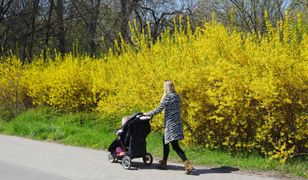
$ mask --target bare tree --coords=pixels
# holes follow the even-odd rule
[[[58,41],[58,49],[63,57],[66,51],[65,46],[65,37],[64,20],[64,4],[63,0],[56,0],[56,9],[55,7],[56,13],[56,28],[57,26],[56,33],[56,37]]]
[[[137,10],[135,10],[136,17],[138,20],[140,26],[144,28],[148,24],[146,23],[150,23],[151,28],[151,32],[154,43],[155,42],[159,35],[165,28],[169,28],[173,29],[173,18],[180,15],[184,16],[185,15],[192,15],[194,12],[196,5],[197,5],[195,0],[157,0],[153,1],[151,0],[145,0],[140,3],[140,4]]]
[[[14,0],[1,0],[0,3],[0,24],[1,24],[3,20],[4,20],[7,15],[7,13],[10,8],[13,1]],[[2,48],[0,50],[0,55],[4,54],[3,53],[2,50],[3,47],[5,47],[8,39],[7,38],[7,34],[8,28],[5,26],[0,26],[0,37],[3,37],[1,38],[0,38],[1,46]]]
[[[173,19],[180,15],[184,16],[189,15],[193,27],[197,24],[201,24],[204,18],[210,19],[213,11],[215,14],[215,19],[229,27],[235,27],[239,30],[247,32],[259,32],[263,33],[267,32],[265,23],[266,19],[265,12],[268,12],[268,18],[274,26],[280,20],[284,19],[286,10],[288,10],[291,17],[295,17],[297,13],[303,13],[303,27],[307,31],[308,15],[308,4],[307,0],[224,0],[217,1],[213,0],[20,0],[16,1],[12,0],[0,0],[0,56],[8,55],[10,51],[21,57],[21,60],[30,62],[32,58],[42,53],[45,60],[47,56],[48,49],[51,49],[50,54],[52,56],[55,49],[63,55],[71,50],[80,53],[88,53],[92,57],[107,52],[109,48],[113,45],[115,39],[119,38],[118,32],[121,33],[125,41],[131,42],[131,35],[129,31],[128,24],[132,19],[136,19],[139,28],[146,28],[149,23],[152,37],[154,42],[166,28],[173,30],[174,26]],[[183,18],[183,24],[185,25],[185,18]],[[297,19],[291,18],[292,21]]]
[[[224,0],[218,1],[210,0],[206,1],[202,0],[199,0],[198,5],[199,8],[198,11],[201,15],[205,15],[209,18],[211,12],[214,12],[217,20],[222,22],[226,25],[232,25],[238,27],[238,29],[250,32],[258,32],[265,33],[266,29],[265,24],[266,19],[265,12],[269,13],[268,14],[268,18],[274,26],[279,20],[283,20],[285,15],[286,9],[287,11],[291,4],[296,1],[284,0],[274,0],[270,1],[264,0]]]
[[[47,50],[49,46],[49,41],[51,29],[52,25],[51,26],[51,21],[54,8],[55,7],[54,0],[49,0],[49,4],[48,17],[46,25],[46,30],[45,37],[44,46],[43,55],[44,61],[46,61],[47,55]]]
[[[84,1],[72,0],[72,3],[75,8],[76,8],[77,12],[80,16],[87,28],[88,33],[90,38],[89,45],[90,56],[93,57],[96,51],[96,38],[99,15],[100,15],[101,0],[91,0],[90,2],[86,1]]]
[[[7,12],[10,8],[13,2],[13,0],[1,0],[0,3],[0,24],[5,17],[7,13]]]
[[[120,0],[121,5],[120,18],[120,31],[125,41],[129,39],[128,30],[128,22],[132,13],[137,6],[138,4],[141,0]]]
[[[39,0],[33,0],[32,3],[32,16],[31,20],[32,18],[31,25],[31,38],[29,46],[29,56],[28,60],[30,63],[33,57],[33,51],[34,41],[35,33],[36,23],[35,23],[37,15],[39,3]]]

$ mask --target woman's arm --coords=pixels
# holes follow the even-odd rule
[[[144,115],[149,116],[153,116],[161,112],[165,107],[165,100],[166,102],[165,98],[166,100],[165,96],[163,96],[160,103],[158,107],[153,110],[146,113],[144,113]]]

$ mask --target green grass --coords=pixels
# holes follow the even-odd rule
[[[39,140],[53,141],[65,144],[77,146],[88,147],[98,149],[107,149],[110,144],[116,137],[114,130],[120,126],[121,115],[112,115],[104,117],[98,114],[82,112],[78,113],[59,113],[48,108],[40,108],[27,111],[19,115],[9,122],[0,119],[0,133],[12,135],[17,135]],[[201,147],[187,147],[182,145],[183,148],[188,158],[196,165],[203,165],[213,167],[219,167],[224,166],[235,167],[249,171],[259,171],[264,172],[273,171],[279,175],[290,175],[295,176],[308,177],[308,169],[307,156],[303,158],[290,161],[283,165],[276,161],[265,158],[255,154],[249,154],[241,153],[233,154],[229,152],[205,149]],[[147,139],[147,150],[159,160],[162,155],[162,135],[159,133],[151,133]],[[173,161],[180,162],[180,158],[171,149],[169,159]]]
[[[0,119],[0,134],[1,132],[6,130],[7,122],[3,120]]]
[[[8,123],[4,121],[0,121],[0,132],[11,135],[17,135],[39,140],[47,140],[59,142],[65,144],[88,147],[95,148],[107,148],[113,139],[115,138],[114,131],[108,126],[110,119],[105,120],[100,116],[95,114],[79,113],[71,114],[73,113],[63,114],[59,114],[54,111],[50,111],[44,108],[42,109],[30,110],[21,114]]]

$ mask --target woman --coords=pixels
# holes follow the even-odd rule
[[[176,92],[172,81],[166,80],[164,86],[164,94],[158,107],[149,112],[143,114],[147,116],[152,116],[158,114],[165,108],[164,119],[164,125],[163,148],[163,160],[159,161],[159,169],[167,169],[167,161],[169,153],[169,143],[171,143],[172,147],[183,161],[185,168],[185,174],[189,174],[193,171],[193,167],[189,161],[188,161],[184,152],[180,147],[178,141],[184,139],[183,128],[180,120],[181,106],[181,100],[179,96]]]

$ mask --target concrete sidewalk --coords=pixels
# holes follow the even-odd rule
[[[246,174],[231,168],[215,168],[197,167],[193,175],[185,175],[183,169],[183,165],[172,163],[168,165],[169,170],[159,170],[155,168],[157,162],[156,161],[150,166],[143,165],[142,159],[133,159],[132,170],[124,170],[120,163],[108,163],[107,158],[108,152],[100,150],[95,150],[91,149],[67,146],[59,144],[47,142],[36,141],[19,137],[0,135],[0,180],[31,180],[35,179],[42,180],[50,179],[55,180],[76,179],[89,180],[99,179],[114,180],[122,179],[129,180],[158,180],[162,179],[166,180],[183,179],[203,180],[207,179],[214,180],[246,180],[279,179],[277,178],[253,175]]]

